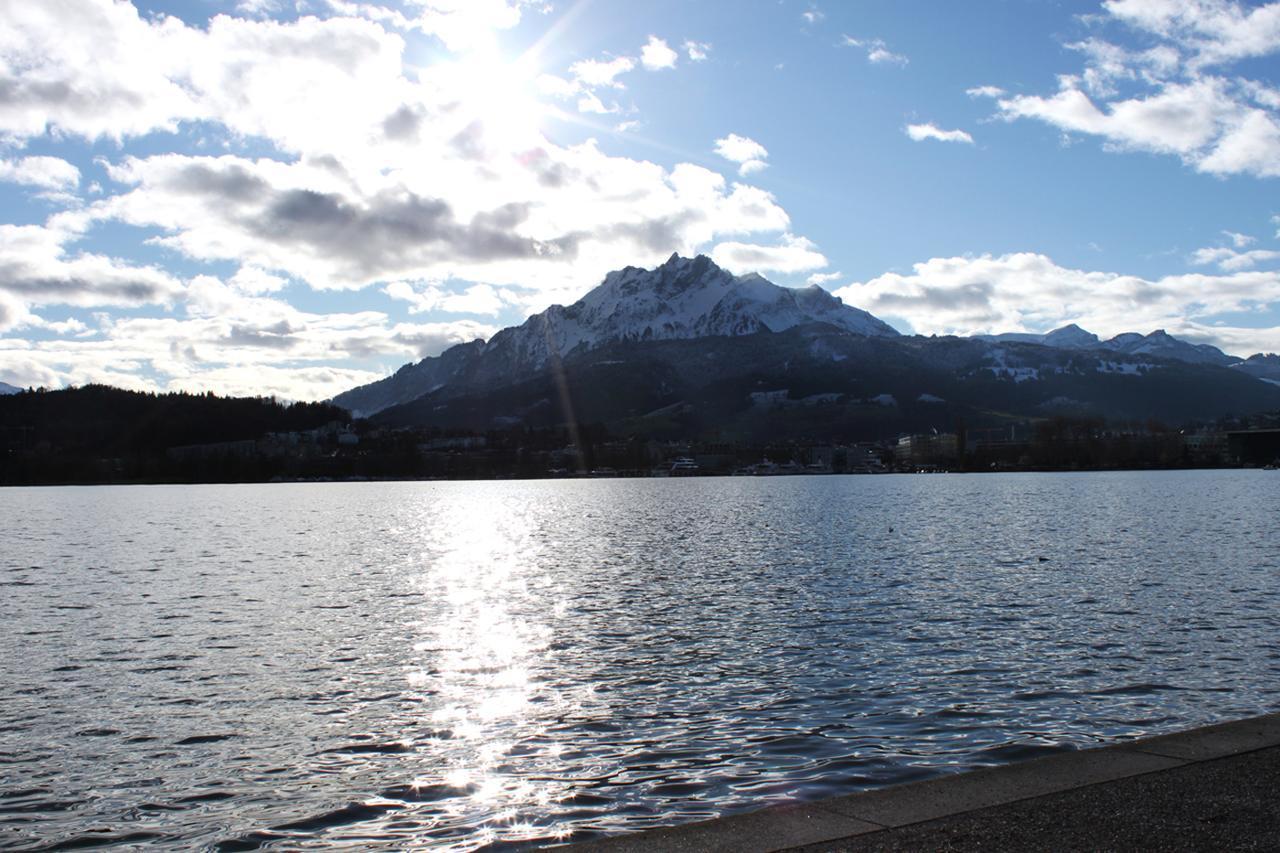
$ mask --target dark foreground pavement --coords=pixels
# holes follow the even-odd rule
[[[808,804],[782,807],[580,845],[593,853],[648,853],[652,851],[834,851],[1149,850],[1280,850],[1280,713],[1261,717],[866,792]]]

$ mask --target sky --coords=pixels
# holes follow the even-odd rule
[[[21,387],[104,383],[130,388],[320,400],[584,294],[609,271],[703,253],[738,275],[756,271],[784,286],[818,285],[910,334],[1040,333],[1073,322],[1102,336],[1158,329],[1241,356],[1280,349],[1280,3],[1227,0],[645,0],[135,0],[0,2],[0,380]]]

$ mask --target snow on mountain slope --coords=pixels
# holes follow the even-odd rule
[[[1098,336],[1081,328],[1074,323],[1069,325],[1056,329],[1043,336],[1044,344],[1064,348],[1076,348],[1085,349],[1097,347],[1100,342]]]
[[[1217,348],[1206,344],[1191,344],[1173,337],[1161,328],[1143,337],[1132,333],[1117,336],[1103,344],[1107,349],[1132,355],[1149,355],[1173,359],[1193,363],[1201,363],[1225,366],[1238,362],[1238,358],[1227,355]]]
[[[1029,333],[1007,333],[976,336],[982,339],[994,342],[1007,342],[1032,343],[1060,348],[1081,349],[1098,348],[1102,345],[1098,337],[1074,324],[1070,324],[1043,334]]]
[[[1273,353],[1257,353],[1247,359],[1232,366],[1240,371],[1266,381],[1275,383],[1280,382],[1280,355]]]
[[[827,323],[855,335],[898,336],[896,330],[866,312],[843,304],[841,300],[817,286],[799,290],[778,286],[755,274],[736,277],[703,255],[690,260],[674,255],[654,271],[628,267],[608,274],[600,285],[570,306],[553,306],[517,327],[505,329],[492,338],[485,351],[508,352],[511,361],[538,367],[554,352],[564,356],[580,348],[590,349],[610,341],[684,339],[718,335],[744,335],[766,330],[777,332],[808,323]]]

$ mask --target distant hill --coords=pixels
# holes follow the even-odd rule
[[[23,389],[0,381],[0,396],[18,394],[23,392]]]
[[[0,396],[0,438],[10,445],[40,443],[65,453],[110,454],[159,451],[176,446],[255,439],[266,433],[311,429],[332,421],[349,421],[350,415],[344,410],[326,403],[283,404],[270,399],[221,397],[210,394],[167,393],[159,394],[132,391],[99,385],[88,385],[83,387]]]

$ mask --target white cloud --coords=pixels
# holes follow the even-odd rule
[[[909,63],[909,59],[903,55],[892,52],[884,41],[880,39],[859,39],[843,34],[841,45],[847,47],[854,47],[862,49],[866,52],[868,62],[875,64],[893,64],[903,66]]]
[[[981,86],[970,88],[965,90],[967,95],[976,98],[980,97],[993,98],[1003,97],[1006,93],[1004,89],[990,85]]]
[[[1234,271],[1250,269],[1261,263],[1280,259],[1280,251],[1260,249],[1240,251],[1227,247],[1210,247],[1198,249],[1192,256],[1192,263],[1199,265],[1216,265],[1224,271]]]
[[[1243,249],[1256,242],[1256,238],[1252,236],[1241,233],[1223,229],[1222,234],[1230,240],[1235,248],[1239,249]]]
[[[492,53],[496,48],[495,31],[514,28],[521,21],[523,9],[530,8],[544,12],[549,11],[549,5],[538,0],[405,0],[402,10],[355,0],[326,0],[328,6],[340,15],[351,17],[362,17],[401,31],[416,30],[436,37],[453,53],[482,52]],[[276,0],[248,0],[257,3],[274,4]]]
[[[384,374],[353,365],[387,356],[402,360],[434,355],[451,345],[492,335],[495,326],[466,320],[444,323],[393,323],[381,312],[315,314],[299,310],[276,298],[248,295],[235,286],[210,276],[199,276],[192,280],[182,297],[182,314],[162,317],[101,317],[91,337],[37,342],[0,338],[0,371],[27,384],[53,386],[96,382],[152,390],[214,390],[220,393],[259,395],[274,394],[291,399],[323,399]]]
[[[677,52],[669,47],[665,41],[655,36],[650,35],[647,42],[641,49],[641,63],[648,70],[656,70],[675,68],[678,58]]]
[[[1233,0],[1107,0],[1102,4],[1109,14],[1140,30],[1163,37],[1195,54],[1191,63],[1193,69],[1267,55],[1280,49],[1280,3],[1265,3],[1251,8]]]
[[[131,3],[86,2],[67,3],[21,2],[0,5],[0,88],[6,93],[0,101],[0,131],[22,138],[40,135],[51,129],[88,138],[136,136],[157,129],[174,129],[178,120],[201,118],[205,112],[180,82],[190,47],[189,30],[175,18],[142,19]]]
[[[0,310],[0,328],[13,327],[26,320],[29,307],[52,305],[93,306],[133,306],[170,303],[182,292],[182,284],[176,278],[154,267],[142,267],[99,254],[88,253],[68,254],[62,244],[68,235],[42,226],[0,225],[0,293],[5,294],[5,308]]]
[[[1183,85],[1173,85],[1152,96],[1115,102],[1100,110],[1078,86],[1075,78],[1064,78],[1061,90],[1053,97],[1015,96],[998,101],[1005,117],[1032,117],[1041,119],[1065,130],[1105,136],[1119,146],[1171,153],[1190,154],[1210,143],[1230,109],[1220,81],[1205,80]]]
[[[839,271],[830,273],[815,273],[809,276],[806,281],[806,284],[822,286],[837,280],[844,276]]]
[[[282,0],[239,0],[236,4],[236,11],[251,17],[265,17],[280,12],[283,6]]]
[[[579,97],[577,104],[578,112],[599,115],[606,115],[616,113],[621,111],[617,104],[607,105],[595,94],[591,92],[583,92]]]
[[[540,94],[558,98],[568,98],[579,92],[578,84],[552,74],[542,74],[537,79],[535,84]]]
[[[996,256],[936,258],[914,265],[911,274],[887,273],[863,283],[853,283],[834,292],[846,302],[884,317],[901,318],[920,334],[969,334],[1017,331],[1045,331],[1073,322],[1104,337],[1131,331],[1147,332],[1162,327],[1172,334],[1224,346],[1231,352],[1248,354],[1257,351],[1265,341],[1280,339],[1280,328],[1250,329],[1210,325],[1212,318],[1221,314],[1256,311],[1280,302],[1280,271],[1248,271],[1226,275],[1182,274],[1147,280],[1137,276],[1062,267],[1040,253],[1020,253]]]
[[[1263,177],[1280,175],[1280,127],[1274,117],[1261,110],[1241,106],[1230,94],[1230,83],[1218,78],[1203,78],[1190,83],[1169,83],[1152,95],[1114,101],[1101,110],[1082,90],[1074,78],[1064,78],[1061,90],[1053,97],[1017,96],[998,101],[1004,118],[1036,118],[1068,131],[1102,136],[1120,150],[1139,150],[1178,155],[1199,170],[1216,174],[1248,173]]]
[[[726,159],[739,164],[739,174],[744,176],[762,170],[767,167],[766,159],[769,153],[764,146],[752,139],[731,133],[724,137],[715,141],[715,153]]]
[[[575,97],[578,111],[585,114],[604,115],[622,112],[622,107],[616,102],[606,103],[597,90],[623,90],[626,86],[617,78],[633,70],[637,62],[629,57],[617,57],[610,60],[586,59],[574,63],[567,69],[572,79],[568,80],[551,74],[542,74],[536,79],[535,88],[541,94],[560,99]]]
[[[283,278],[256,267],[248,266],[242,266],[227,283],[234,289],[248,295],[258,295],[280,291],[287,285],[287,281]]]
[[[809,9],[801,13],[801,17],[807,25],[813,25],[823,20],[826,16],[818,7],[811,5]]]
[[[1197,169],[1217,175],[1250,174],[1260,177],[1280,177],[1280,118],[1257,109],[1245,111],[1235,116],[1227,124],[1225,133],[1217,140],[1215,147],[1197,162]]]
[[[60,158],[49,156],[29,156],[14,160],[0,160],[0,181],[7,181],[53,191],[66,192],[77,188],[80,178],[80,172],[74,165]]]
[[[904,65],[909,62],[908,58],[903,55],[894,53],[882,46],[878,46],[871,49],[868,53],[868,61],[874,64],[880,64],[884,63]]]
[[[681,45],[690,61],[699,62],[706,60],[712,47],[710,43],[687,40]]]
[[[1132,50],[1095,37],[1069,46],[1085,57],[1082,71],[1061,76],[1056,95],[998,96],[999,115],[1008,120],[1031,117],[1064,131],[1101,137],[1109,150],[1174,154],[1199,171],[1216,175],[1280,176],[1280,94],[1264,83],[1224,73],[1227,66],[1247,58],[1265,56],[1280,50],[1280,2],[1249,8],[1233,0],[1109,0],[1102,5],[1107,16],[1138,31],[1142,39],[1156,44],[1143,50]]]
[[[491,45],[494,30],[512,28],[520,22],[522,7],[533,5],[530,0],[413,0],[421,8],[414,24],[423,31],[438,36],[451,50],[462,51]]]
[[[499,290],[489,285],[481,284],[472,285],[460,291],[446,289],[438,285],[415,286],[406,281],[396,281],[387,285],[383,290],[389,297],[409,303],[411,313],[421,313],[437,311],[492,316],[498,314],[509,302]]]
[[[784,234],[781,243],[773,246],[735,242],[723,242],[716,245],[711,253],[712,259],[719,265],[737,274],[756,272],[800,273],[827,266],[828,261],[812,242],[802,237]]]
[[[945,142],[957,142],[969,144],[973,144],[973,140],[970,134],[962,130],[943,130],[930,123],[923,124],[911,124],[906,126],[905,133],[914,141],[921,141],[929,139]]]
[[[568,70],[581,84],[591,87],[603,87],[623,88],[623,84],[619,82],[616,78],[634,69],[635,65],[635,60],[629,57],[618,57],[608,61],[600,60],[583,60],[573,63]]]

